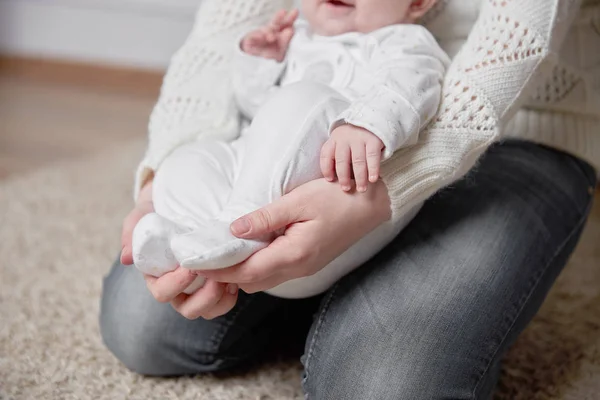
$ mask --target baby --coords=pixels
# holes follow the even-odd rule
[[[275,237],[252,240],[237,239],[229,230],[232,221],[271,202],[306,182],[323,177],[330,181],[338,180],[342,190],[362,192],[379,179],[380,164],[397,150],[415,143],[419,133],[436,113],[441,99],[441,86],[449,60],[427,29],[413,23],[432,7],[436,0],[302,0],[302,19],[297,10],[279,12],[268,25],[248,33],[236,45],[232,81],[236,101],[242,114],[252,121],[233,142],[202,139],[180,147],[166,159],[156,173],[153,188],[155,212],[144,217],[135,228],[133,236],[134,264],[144,273],[159,276],[180,266],[195,270],[227,268],[243,261],[269,244]],[[420,209],[420,204],[398,221],[384,223],[314,276],[290,281],[269,291],[273,295],[290,298],[307,297],[323,292],[338,279],[368,260],[392,240]],[[185,292],[192,293],[205,282],[200,277]]]

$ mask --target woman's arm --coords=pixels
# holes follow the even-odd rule
[[[233,41],[251,29],[265,24],[279,9],[291,7],[293,0],[250,0],[235,2],[219,0],[203,0],[196,16],[194,27],[184,44],[173,57],[163,82],[159,99],[151,115],[149,126],[149,143],[145,156],[138,169],[136,176],[135,197],[164,159],[176,148],[201,136],[219,137],[224,140],[233,139],[239,132],[239,120],[232,94],[231,81],[231,60],[234,52]]]
[[[394,217],[399,216],[416,204],[425,200],[441,188],[459,179],[469,171],[488,147],[499,138],[502,128],[518,109],[532,84],[540,81],[552,68],[562,42],[580,8],[581,0],[525,0],[497,1],[485,0],[479,18],[466,43],[453,61],[444,84],[444,96],[438,116],[430,126],[420,135],[418,143],[413,147],[399,151],[382,166],[382,177],[389,190]]]

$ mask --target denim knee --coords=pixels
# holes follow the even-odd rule
[[[492,364],[486,372],[485,387],[480,388],[475,396],[474,389],[481,377],[477,368],[465,360],[471,355],[459,347],[445,343],[445,332],[420,330],[419,321],[404,321],[384,319],[377,321],[372,318],[376,310],[359,300],[367,308],[357,309],[350,321],[337,313],[337,305],[325,303],[312,328],[302,360],[305,368],[302,384],[308,400],[359,399],[363,400],[396,399],[424,400],[443,399],[491,399],[499,368],[499,362]],[[404,335],[394,328],[400,324],[413,325],[413,335]],[[336,295],[334,291],[331,301],[336,302]],[[348,295],[339,293],[340,298]]]
[[[100,332],[106,346],[127,368],[142,375],[159,376],[169,376],[213,372],[222,368],[224,364],[221,354],[221,348],[214,343],[219,336],[218,325],[205,320],[189,321],[175,312],[169,304],[160,304],[149,294],[142,276],[135,268],[125,267],[117,263],[104,281],[101,305],[100,322]]]

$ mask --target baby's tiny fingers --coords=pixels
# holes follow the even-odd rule
[[[255,31],[247,37],[247,41],[251,44],[255,45],[265,41],[265,33],[262,31]]]
[[[351,150],[349,146],[345,145],[341,146],[337,144],[335,152],[335,159],[336,170],[337,176],[343,191],[351,191]]]
[[[284,19],[282,23],[283,26],[292,26],[298,17],[299,15],[299,10],[297,9],[291,9],[287,14]]]
[[[245,51],[251,51],[254,49],[259,48],[265,45],[266,41],[264,32],[259,30],[251,33],[246,37],[242,44],[242,49]]]
[[[352,162],[354,177],[356,183],[357,191],[360,192],[366,192],[368,183],[368,173],[366,159],[366,149],[365,144],[361,143],[352,147]]]
[[[382,148],[379,142],[375,143],[367,143],[366,151],[369,180],[372,184],[378,181],[380,174],[380,169],[382,154]]]
[[[277,37],[274,31],[269,27],[265,27],[262,29],[262,33],[263,31],[265,41],[270,44],[275,42],[277,39]]]
[[[332,140],[328,140],[323,146],[321,150],[320,163],[321,171],[324,177],[327,181],[332,182],[335,178],[335,142]]]
[[[286,51],[293,37],[294,33],[294,32],[293,28],[289,27],[282,30],[279,36],[280,47]]]
[[[284,22],[286,19],[287,14],[286,10],[279,10],[275,15],[271,21],[270,25],[274,28],[278,30],[281,26],[283,26]]]

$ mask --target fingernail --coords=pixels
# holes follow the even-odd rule
[[[358,192],[362,193],[366,192],[367,188],[363,186],[357,188]]]
[[[251,226],[249,222],[246,218],[240,218],[232,223],[231,228],[232,232],[236,235],[241,235],[245,234],[249,232],[251,228]]]
[[[232,295],[235,295],[238,291],[238,285],[234,284],[228,284],[227,288],[227,292]]]
[[[372,183],[375,183],[378,179],[379,178],[375,175],[371,175],[373,176],[369,176],[371,177],[369,178]]]
[[[350,191],[352,189],[350,188],[352,187],[346,185],[342,186],[342,190],[346,191]]]

